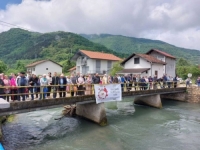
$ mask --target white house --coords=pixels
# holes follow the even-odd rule
[[[51,72],[53,75],[53,72],[58,72],[56,73],[61,74],[62,72],[62,66],[59,64],[51,60],[42,60],[40,61],[34,62],[26,66],[27,70],[28,71],[33,74],[37,75],[48,74],[48,72]]]
[[[161,51],[157,49],[152,49],[150,50],[149,50],[146,54],[150,55],[166,63],[165,67],[164,65],[163,68],[163,74],[165,74],[169,75],[173,77],[175,77],[176,73],[175,72],[176,68],[175,70],[176,66],[176,58],[173,56],[165,52]]]
[[[141,74],[143,76],[152,76],[157,75],[158,79],[159,78],[163,76],[163,67],[166,63],[152,56],[145,54],[136,54],[134,53],[131,55],[122,62],[121,65],[123,65],[124,69],[118,73],[125,74]]]
[[[99,52],[84,50],[79,50],[72,58],[72,60],[76,61],[76,73],[89,74],[97,73],[102,74],[108,74],[114,63],[121,60],[120,58],[112,54],[105,53],[103,52]]]

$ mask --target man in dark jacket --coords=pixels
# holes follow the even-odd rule
[[[33,89],[34,83],[33,76],[29,76],[28,82],[30,87],[29,88],[30,93],[31,91],[31,100],[34,100]]]
[[[94,74],[93,81],[94,84],[99,84],[100,82],[100,78],[97,72],[95,76]]]
[[[22,100],[25,101],[25,93],[26,95],[25,90],[27,85],[28,87],[28,82],[25,76],[25,74],[26,73],[22,72],[21,71],[20,76],[17,80],[17,85],[19,86],[18,90],[18,94],[22,94],[20,95],[18,95],[18,101],[20,101],[20,96],[22,96]]]
[[[59,91],[60,99],[62,97],[66,97],[66,86],[67,82],[66,77],[65,78],[63,74],[61,74],[59,80]]]
[[[54,72],[54,76],[52,78],[53,94],[53,98],[56,98],[58,89],[58,86],[57,86],[59,83],[59,77],[57,76],[57,72]]]

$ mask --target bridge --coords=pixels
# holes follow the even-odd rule
[[[15,114],[28,112],[47,109],[59,107],[62,107],[66,105],[76,104],[76,114],[92,120],[97,123],[100,124],[107,122],[105,110],[104,105],[103,103],[99,104],[95,104],[95,96],[93,95],[83,95],[85,96],[66,97],[62,98],[50,99],[37,100],[27,101],[19,101],[11,102],[9,108],[1,109],[0,110],[0,116],[10,115]],[[165,96],[172,95],[174,99],[182,101],[186,101],[186,87],[179,87],[177,88],[168,88],[152,90],[127,91],[122,93],[122,97],[134,97],[134,102],[137,104],[143,104],[159,108],[163,107],[162,106],[161,98],[165,98]]]

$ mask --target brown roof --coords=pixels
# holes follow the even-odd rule
[[[118,73],[118,74],[131,73],[142,73],[148,70],[150,70],[150,68],[137,68],[133,69],[124,69],[119,72]]]
[[[145,54],[136,54],[136,55],[141,57],[148,61],[153,63],[166,64],[166,63],[160,60],[159,60],[156,58],[152,56]]]
[[[68,70],[71,71],[76,70],[76,66],[70,69]]]
[[[63,66],[51,60],[39,60],[41,61],[37,61],[30,64],[25,67],[33,67],[39,64],[43,63],[47,61],[50,61],[62,67]]]
[[[166,63],[160,60],[159,60],[156,58],[152,56],[145,54],[136,54],[134,53],[131,55],[122,62],[121,64],[125,64],[128,60],[135,56],[138,56],[148,61],[153,63],[166,64]]]
[[[163,55],[171,58],[175,59],[177,58],[167,53],[157,49],[152,49],[150,50],[145,54],[149,54],[153,51],[155,51]]]
[[[98,52],[83,50],[81,50],[79,51],[86,55],[90,58],[95,59],[101,59],[108,60],[119,61],[122,59],[112,54],[102,52]]]

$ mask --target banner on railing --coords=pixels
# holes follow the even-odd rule
[[[109,84],[105,85],[99,84],[98,85],[96,84],[94,85],[95,93],[96,102],[97,104],[100,103],[104,102],[117,101],[121,101],[122,99],[122,95],[121,84]]]

